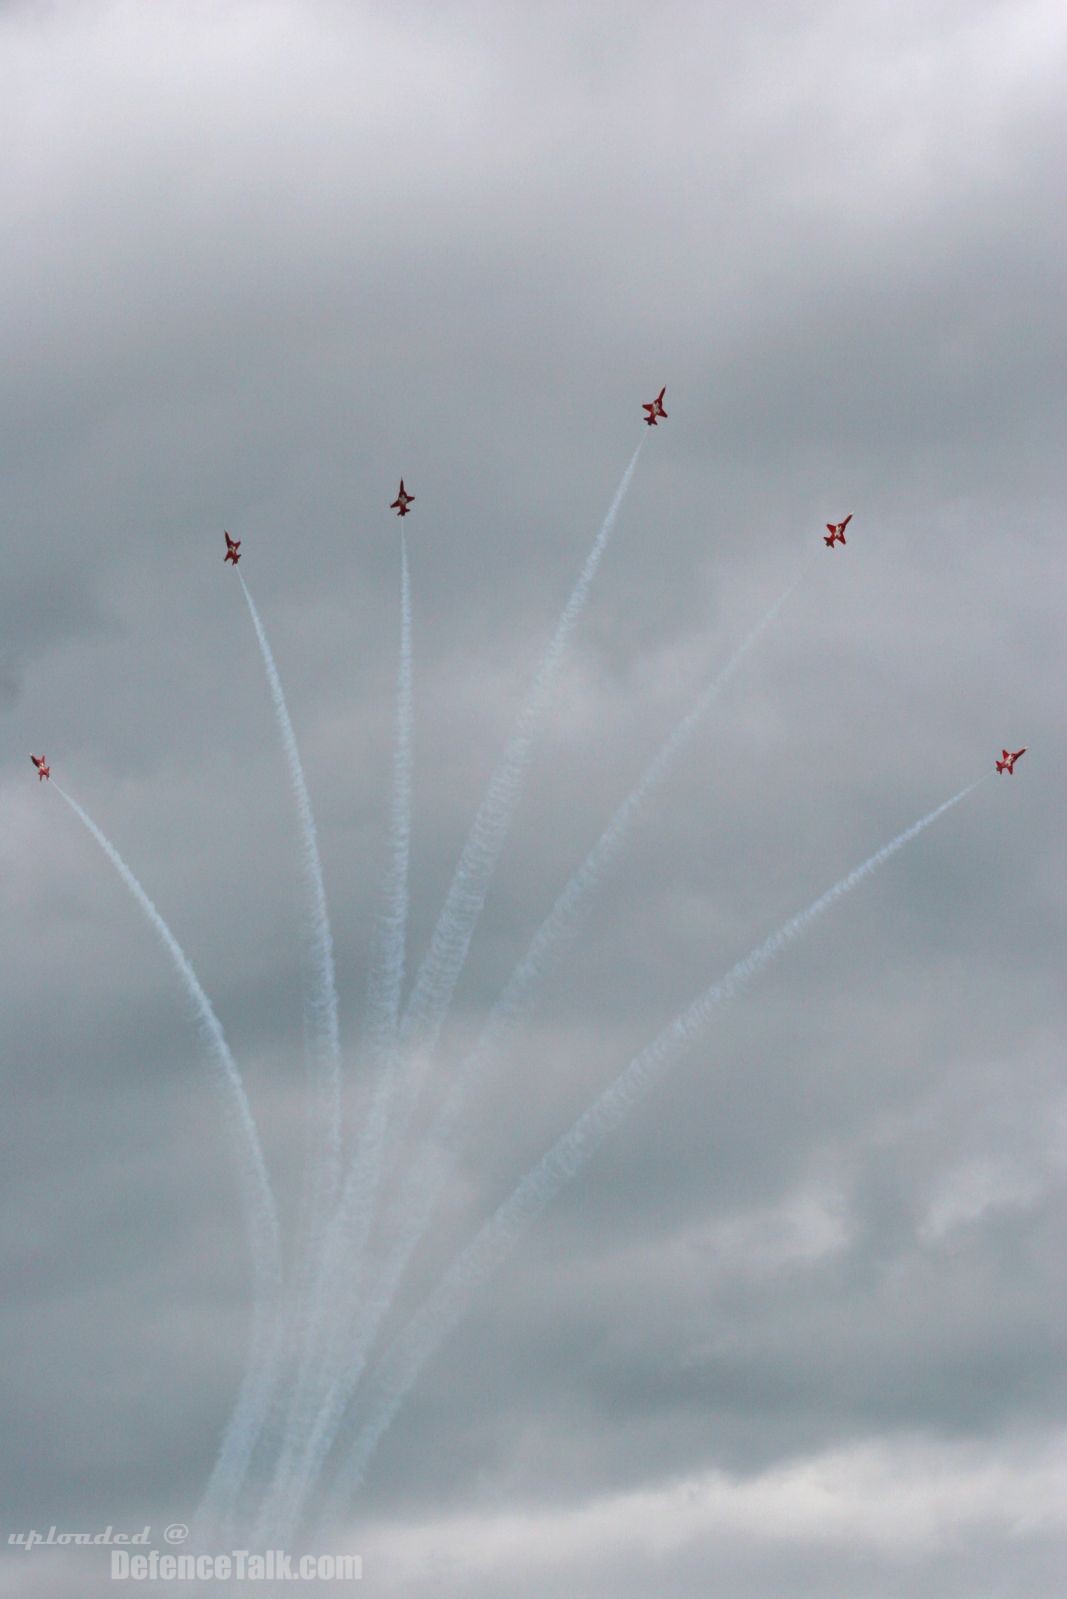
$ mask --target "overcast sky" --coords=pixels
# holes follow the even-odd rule
[[[409,961],[423,953],[468,828],[567,595],[637,443],[644,448],[550,708],[434,1069],[445,1081],[559,890],[697,693],[800,571],[801,585],[727,687],[590,906],[580,939],[470,1109],[461,1164],[396,1315],[415,1308],[485,1215],[600,1088],[710,981],[899,831],[1025,744],[1017,775],[988,781],[824,917],[730,1008],[521,1243],[424,1370],[352,1503],[343,1546],[364,1555],[367,1595],[529,1599],[839,1599],[1061,1599],[1067,1552],[1065,925],[1064,314],[1067,20],[1056,0],[489,2],[56,2],[0,5],[0,447],[2,454],[0,953],[4,1079],[3,1531],[186,1521],[201,1496],[244,1364],[252,1287],[232,1158],[190,1014],[170,963],[107,861],[26,758],[39,752],[120,849],[174,930],[209,992],[246,1081],[287,1222],[293,1214],[304,1117],[299,838],[255,638],[221,540],[228,527],[275,649],[315,807],[335,945],[353,1123],[361,1105],[360,1006],[385,850],[399,622],[398,478],[410,489],[416,757]],[[0,1595],[108,1592],[97,1552],[7,1549]],[[640,407],[665,384],[668,421],[644,430]],[[822,525],[852,512],[847,548],[824,548]]]

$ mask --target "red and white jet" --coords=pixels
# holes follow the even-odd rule
[[[644,403],[641,408],[649,414],[643,419],[649,427],[658,425],[657,419],[661,417],[666,418],[668,414],[663,407],[663,398],[665,394],[665,385],[657,397],[651,402]]]
[[[46,756],[37,757],[31,753],[30,758],[38,772],[39,781],[50,778],[50,768],[46,763]]]
[[[836,541],[846,545],[844,530],[853,517],[851,512],[843,521],[837,524],[826,524],[828,534],[824,536],[824,542],[828,547],[832,547]]]
[[[995,762],[997,772],[1002,773],[1006,771],[1009,775],[1013,775],[1015,762],[1026,752],[1026,746],[1018,751],[1010,754],[1006,748],[1002,750],[1002,759]]]
[[[403,479],[401,479],[398,497],[388,508],[396,509],[398,517],[403,517],[409,514],[409,506],[413,501],[415,497],[406,492]]]
[[[224,535],[226,542],[226,552],[224,558],[224,562],[232,562],[235,568],[241,558],[239,553],[241,541],[232,539],[228,532],[224,530]]]

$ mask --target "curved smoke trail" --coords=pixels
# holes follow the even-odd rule
[[[397,1146],[418,1100],[422,1080],[464,965],[473,933],[483,907],[491,878],[521,793],[537,732],[569,642],[588,599],[589,593],[643,446],[643,439],[632,454],[605,518],[562,613],[468,835],[443,908],[415,980],[401,1026],[401,1042],[406,1054],[406,1077],[400,1082],[390,1116],[389,1140]]]
[[[220,1023],[184,951],[135,875],[86,811],[56,782],[52,786],[90,833],[131,892],[172,959],[197,1016],[200,1031],[215,1069],[215,1080],[222,1099],[228,1132],[238,1156],[239,1190],[250,1243],[255,1292],[250,1360],[201,1506],[240,1479],[258,1429],[256,1418],[269,1402],[274,1385],[266,1380],[277,1335],[274,1322],[281,1282],[281,1248],[277,1212],[259,1137],[239,1070],[231,1054]]]
[[[337,996],[332,939],[313,813],[297,745],[275,661],[261,620],[244,579],[237,573],[260,647],[301,830],[301,868],[308,900],[308,946],[305,982],[305,1015],[320,1101],[320,1114],[324,1127],[324,1149],[312,1182],[309,1230],[316,1237],[336,1199],[340,1169],[340,1050]]]
[[[427,953],[421,965],[399,1029],[393,1077],[382,1104],[374,1107],[385,1116],[380,1126],[375,1119],[374,1138],[381,1141],[383,1161],[390,1145],[397,1150],[416,1106],[426,1070],[463,967],[497,861],[521,793],[539,726],[557,677],[566,648],[583,611],[643,445],[642,438],[627,465],[607,513],[569,597],[470,830]],[[334,1393],[340,1380],[327,1371],[318,1392],[328,1396],[312,1431],[304,1436],[303,1462],[285,1493],[286,1515],[294,1515],[298,1497],[308,1491],[322,1463],[327,1413],[335,1408]],[[350,1172],[345,1198],[351,1189],[353,1204],[369,1207],[374,1199],[364,1190],[365,1170]],[[281,1493],[272,1497],[270,1509],[275,1512]],[[333,1371],[343,1370],[338,1358]]]
[[[369,1399],[368,1414],[338,1472],[320,1527],[324,1532],[335,1524],[364,1475],[369,1461],[427,1360],[466,1312],[477,1289],[484,1284],[522,1236],[600,1148],[610,1134],[694,1043],[716,1009],[762,972],[789,945],[799,938],[820,915],[978,786],[985,778],[969,785],[903,831],[839,881],[803,911],[790,919],[675,1018],[603,1091],[520,1182],[454,1262],[419,1311],[415,1313],[381,1363]]]
[[[225,1484],[226,1498],[210,1487],[204,1503],[213,1503],[215,1517],[224,1521],[232,1512],[255,1446],[268,1417],[272,1400],[283,1378],[286,1348],[306,1334],[309,1273],[322,1243],[339,1184],[341,1152],[340,1041],[333,947],[314,818],[300,757],[280,678],[260,616],[242,574],[237,573],[260,649],[301,831],[301,869],[307,901],[307,945],[303,970],[305,1039],[317,1101],[315,1121],[322,1144],[317,1151],[312,1131],[306,1157],[298,1261],[292,1275],[289,1302],[269,1341],[262,1346],[260,1366],[248,1374],[259,1400],[259,1408],[240,1424],[243,1447]],[[230,1428],[239,1424],[235,1412]]]
[[[368,979],[366,1028],[373,1060],[380,1066],[389,1063],[395,1051],[405,965],[409,891],[409,873],[412,815],[413,732],[412,631],[410,576],[406,537],[401,529],[401,634],[396,703],[396,725],[388,849],[388,865]]]
[[[305,1212],[305,1224],[309,1250],[314,1248],[336,1196],[340,1167],[340,1054],[338,1008],[332,940],[314,818],[299,753],[280,678],[260,616],[241,573],[237,573],[260,648],[301,831],[301,867],[308,904],[308,944],[305,974],[305,1033],[310,1050],[314,1082],[318,1095],[324,1147],[318,1159],[309,1153]]]
[[[406,954],[412,814],[413,728],[411,592],[407,545],[401,530],[401,630],[396,702],[396,726],[386,872],[368,976],[366,1033],[374,1083],[373,1099],[318,1266],[312,1297],[311,1321],[286,1424],[285,1439],[259,1521],[264,1532],[284,1542],[283,1518],[292,1497],[291,1481],[300,1450],[328,1387],[317,1377],[328,1352],[319,1343],[327,1317],[335,1328],[346,1329],[355,1313],[362,1277],[362,1264],[383,1164],[389,1097],[396,1068],[397,1033]],[[341,1304],[331,1308],[330,1297],[335,1295]],[[333,1344],[343,1335],[334,1331]],[[331,1350],[330,1368],[337,1361]]]
[[[308,1493],[335,1439],[347,1405],[358,1382],[366,1357],[411,1257],[424,1232],[449,1173],[447,1147],[453,1141],[471,1087],[528,1010],[537,987],[574,939],[584,904],[624,846],[633,824],[697,731],[706,714],[764,632],[771,626],[808,572],[810,559],[707,685],[659,749],[586,858],[567,883],[488,1016],[479,1039],[456,1072],[430,1130],[421,1143],[413,1171],[407,1181],[395,1238],[371,1297],[363,1304],[354,1347],[338,1348],[328,1372],[327,1401],[308,1440],[303,1478]]]
[[[756,643],[776,619],[805,576],[809,561],[737,648],[665,740],[629,794],[621,802],[598,841],[565,886],[488,1015],[480,1037],[454,1077],[427,1142],[436,1145],[447,1144],[454,1135],[472,1082],[525,1014],[537,987],[573,940],[586,899],[593,892],[626,843],[631,828],[696,733],[702,721]]]

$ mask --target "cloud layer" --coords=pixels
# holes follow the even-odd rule
[[[129,898],[25,758],[38,751],[119,846],[196,965],[245,1075],[288,1225],[295,1211],[303,1120],[299,848],[253,632],[222,548],[229,527],[277,657],[315,811],[333,928],[352,1125],[366,1104],[358,1028],[386,831],[399,618],[399,550],[388,506],[402,472],[410,489],[416,758],[409,968],[422,957],[469,825],[568,592],[639,435],[640,404],[666,383],[669,421],[650,434],[552,707],[444,1038],[437,1082],[446,1082],[541,920],[665,735],[816,548],[796,595],[724,694],[591,905],[584,935],[470,1109],[459,1170],[389,1324],[398,1327],[486,1214],[583,1106],[694,995],[875,848],[1020,743],[1029,753],[838,908],[730,1011],[510,1259],[426,1372],[378,1455],[350,1523],[372,1593],[662,1593],[1059,1594],[1062,1587],[1064,934],[1062,545],[1064,21],[1052,4],[662,5],[304,4],[9,6],[0,11],[0,199],[7,219],[0,410],[6,526],[0,605],[0,929],[8,1116],[3,1490],[13,1528],[182,1520],[203,1488],[243,1366],[251,1287],[228,1148],[182,993]],[[11,1552],[0,1586],[18,1599],[40,1591],[47,1551]],[[847,550],[824,551],[820,527],[852,511]]]

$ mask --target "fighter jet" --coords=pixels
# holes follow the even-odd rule
[[[396,509],[398,517],[403,517],[409,514],[409,506],[413,501],[415,497],[406,493],[403,479],[401,479],[398,497],[388,508]]]
[[[50,768],[46,763],[46,758],[43,754],[40,758],[31,753],[30,758],[38,772],[39,781],[50,778]]]
[[[843,521],[837,524],[826,524],[828,534],[824,536],[824,543],[831,548],[836,541],[845,546],[846,542],[844,530],[853,517],[851,512]]]
[[[224,558],[224,562],[231,562],[236,567],[241,557],[239,553],[241,541],[232,539],[228,532],[224,531],[227,549]]]
[[[1018,751],[1010,754],[1006,748],[1002,750],[1002,759],[995,762],[997,772],[1002,773],[1006,771],[1011,776],[1014,772],[1014,764],[1026,750],[1026,746]]]
[[[663,398],[665,394],[665,385],[657,397],[651,402],[644,403],[641,408],[649,414],[643,419],[649,427],[658,425],[657,419],[661,417],[666,418],[668,414],[663,407]]]

